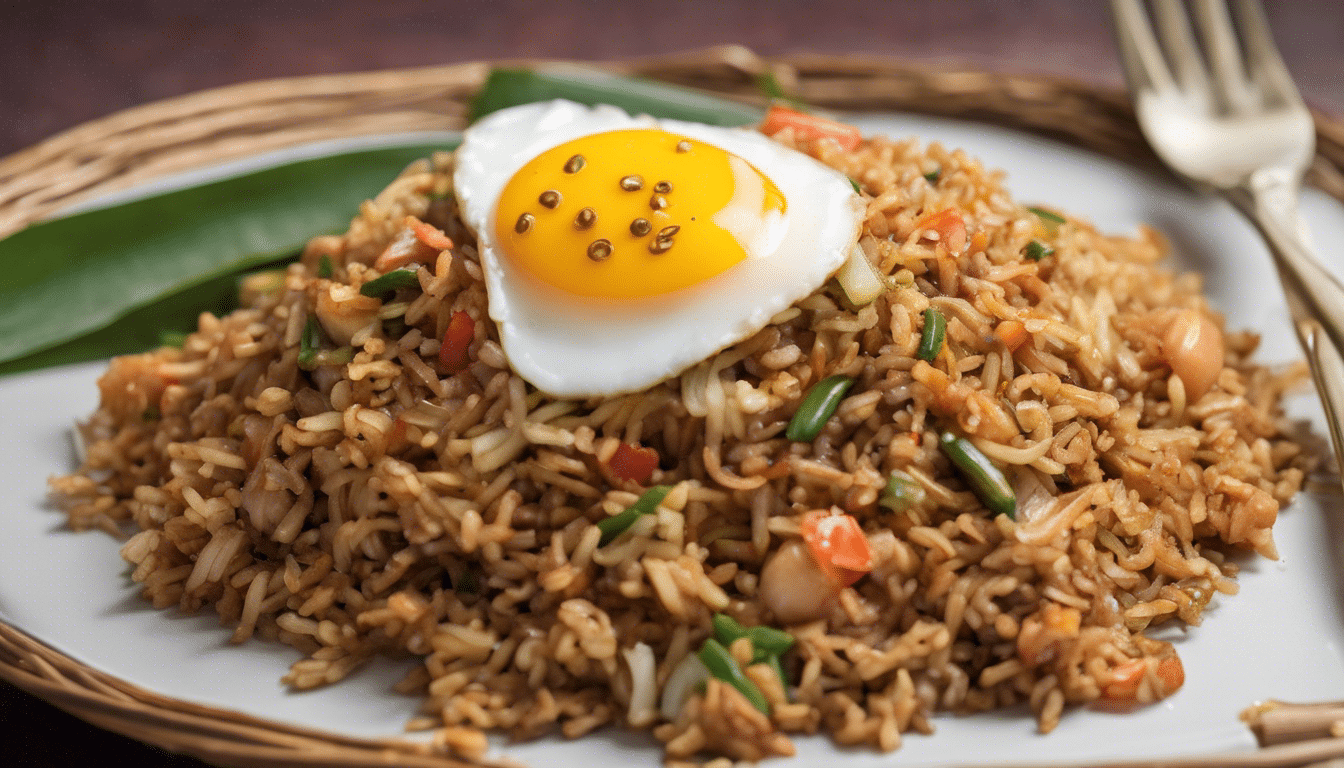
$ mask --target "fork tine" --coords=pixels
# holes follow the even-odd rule
[[[1259,83],[1269,96],[1287,104],[1301,103],[1301,97],[1283,61],[1275,43],[1262,6],[1254,0],[1238,0],[1236,10],[1248,68],[1252,79]]]
[[[1117,31],[1117,42],[1130,87],[1136,94],[1148,90],[1161,92],[1175,89],[1173,79],[1143,8],[1139,0],[1110,0]]]
[[[1221,107],[1231,113],[1242,113],[1251,108],[1247,86],[1247,77],[1242,63],[1240,48],[1225,2],[1221,0],[1194,0],[1193,6],[1196,20],[1205,40],[1214,94]]]
[[[1209,80],[1208,74],[1200,54],[1200,49],[1191,29],[1188,16],[1180,0],[1154,0],[1153,5],[1155,23],[1169,62],[1174,66],[1176,81],[1188,95],[1207,91]]]

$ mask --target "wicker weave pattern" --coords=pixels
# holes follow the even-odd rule
[[[211,90],[123,111],[69,130],[0,160],[0,238],[71,204],[166,174],[317,140],[406,131],[462,129],[470,99],[490,69],[484,62],[433,68],[272,80]],[[796,56],[766,59],[735,45],[702,51],[602,65],[609,70],[698,87],[745,101],[761,101],[755,77],[771,72],[786,91],[811,104],[839,110],[904,111],[980,120],[1051,136],[1128,161],[1158,166],[1141,136],[1125,93],[1068,80],[970,71],[932,71],[877,57]],[[0,677],[96,725],[225,766],[405,766],[464,767],[465,763],[429,753],[425,745],[399,740],[361,740],[281,724],[164,697],[95,670],[0,622]],[[1205,766],[1298,766],[1344,757],[1344,739],[1324,738],[1262,749],[1254,754],[1161,762],[1173,768]],[[1318,154],[1308,181],[1344,201],[1344,122],[1317,114]],[[1134,768],[1158,763],[1133,762]]]

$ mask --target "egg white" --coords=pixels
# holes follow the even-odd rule
[[[490,317],[497,323],[505,355],[516,373],[539,389],[557,397],[603,396],[642,390],[675,375],[763,328],[776,314],[815,291],[845,261],[857,238],[865,210],[847,177],[808,156],[775,143],[754,130],[722,128],[693,123],[632,116],[613,106],[591,107],[561,100],[520,106],[493,113],[467,129],[457,155],[453,182],[464,223],[476,233],[486,284]],[[788,201],[783,233],[772,253],[752,255],[715,277],[685,289],[652,299],[598,300],[557,297],[553,290],[531,279],[500,253],[494,234],[495,209],[502,190],[517,171],[539,153],[584,135],[635,128],[659,128],[724,149],[745,159],[773,181]]]

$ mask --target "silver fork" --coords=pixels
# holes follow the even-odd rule
[[[1112,0],[1120,50],[1141,130],[1156,153],[1172,169],[1197,186],[1215,189],[1250,219],[1266,240],[1281,279],[1298,338],[1305,352],[1326,413],[1341,477],[1344,473],[1344,432],[1340,420],[1344,405],[1344,287],[1312,254],[1296,207],[1302,176],[1314,153],[1314,123],[1277,51],[1261,8],[1254,0],[1233,0],[1235,15],[1222,0],[1192,0],[1189,14],[1180,0],[1152,0],[1152,24],[1141,0]],[[1198,40],[1189,18],[1199,30]]]

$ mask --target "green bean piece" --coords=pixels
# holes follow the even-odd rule
[[[322,341],[322,335],[320,326],[315,316],[309,315],[305,324],[300,341],[300,350],[297,360],[298,366],[304,370],[313,370],[318,366],[317,357]]]
[[[822,430],[854,382],[853,378],[842,375],[833,375],[822,380],[812,387],[806,395],[791,420],[786,431],[787,439],[797,442],[812,442]]]
[[[923,488],[918,482],[901,471],[897,470],[892,472],[888,479],[887,483],[878,500],[879,505],[898,513],[905,512],[922,501],[925,495]]]
[[[328,255],[324,254],[320,258],[316,273],[318,278],[330,279],[334,273],[333,263]]]
[[[418,288],[420,284],[417,275],[418,269],[396,269],[388,272],[362,285],[360,289],[361,294],[369,297],[380,298],[399,289],[414,287]]]
[[[711,618],[715,637],[722,645],[729,646],[741,637],[747,637],[752,641],[754,662],[759,662],[767,656],[782,654],[791,648],[795,641],[792,635],[779,629],[762,625],[745,627],[727,614],[717,613]]]
[[[715,638],[726,647],[742,637],[749,637],[749,631],[729,615],[717,613],[712,616],[712,624]]]
[[[769,705],[762,692],[746,675],[726,647],[713,638],[707,638],[697,655],[713,677],[731,685],[744,695],[753,706],[763,713],[768,715],[770,711]]]
[[[663,485],[657,485],[648,489],[628,508],[619,514],[601,520],[597,525],[602,534],[599,543],[599,547],[606,545],[630,528],[636,520],[645,515],[654,513],[659,505],[671,490],[671,486]]]
[[[926,361],[931,362],[936,358],[944,342],[946,327],[946,318],[940,311],[930,306],[924,313],[924,326],[922,331],[920,344],[916,353],[917,357]]]
[[[1011,519],[1015,519],[1015,494],[1004,473],[969,440],[949,432],[941,435],[939,443],[940,449],[944,452],[984,506],[996,514],[1006,515]]]
[[[1030,260],[1035,261],[1040,261],[1041,259],[1054,253],[1054,249],[1047,246],[1037,240],[1031,240],[1025,248],[1025,257]]]
[[[760,625],[745,629],[746,634],[751,640],[757,655],[768,656],[777,656],[789,650],[795,642],[793,636],[786,632],[768,626]]]
[[[766,657],[764,661],[772,667],[780,679],[786,700],[793,701],[792,697],[789,693],[789,682],[781,663],[780,656],[776,654],[771,654]]]

